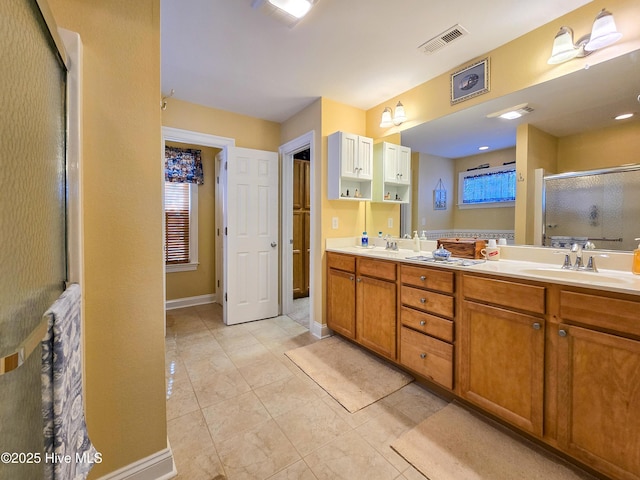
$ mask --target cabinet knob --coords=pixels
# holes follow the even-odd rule
[[[426,298],[422,297],[424,298],[420,298],[420,302],[423,304],[427,303],[426,302]]]
[[[566,337],[567,335],[567,331],[562,329],[558,331],[558,335],[561,337]]]
[[[361,278],[359,276],[356,280],[358,283],[361,282]]]
[[[420,323],[421,327],[422,326],[426,325],[426,321],[425,320],[421,320]]]
[[[426,353],[421,353],[420,356],[421,359],[425,359],[427,355]]]
[[[350,281],[353,281],[354,280],[354,276],[350,276]]]
[[[421,281],[425,281],[426,280],[426,276],[422,275],[421,274],[420,279]]]
[[[532,324],[534,330],[540,330],[541,328],[541,324],[539,322],[535,322],[534,324],[533,322],[533,326]]]

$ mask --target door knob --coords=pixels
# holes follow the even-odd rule
[[[273,241],[272,243],[271,241],[271,247],[275,248],[277,246],[277,242]]]

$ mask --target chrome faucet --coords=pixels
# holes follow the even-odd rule
[[[571,245],[570,252],[575,253],[576,253],[576,259],[573,268],[577,270],[583,267],[582,256],[583,246],[577,243],[575,243]]]
[[[587,266],[584,266],[583,261],[583,246],[577,243],[572,244],[570,249],[570,253],[565,255],[564,264],[563,262],[562,268],[564,269],[583,270],[588,271],[599,272],[596,266],[594,257],[590,256],[587,262]],[[575,263],[572,265],[570,254],[575,252],[576,256]],[[589,245],[590,246],[584,247],[589,250],[595,248]]]

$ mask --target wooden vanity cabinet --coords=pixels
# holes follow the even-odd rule
[[[368,348],[392,360],[396,360],[396,321],[397,295],[396,274],[397,266],[395,262],[382,261],[361,257],[357,257],[356,296],[356,341]]]
[[[420,267],[402,264],[400,268],[401,291],[400,296],[401,300],[400,317],[401,326],[400,333],[400,363],[424,377],[449,389],[454,388],[454,328],[455,300],[454,293],[455,277],[453,273],[426,267]]]
[[[354,256],[335,253],[327,251],[327,326],[336,332],[346,337],[355,339],[356,331],[356,290],[355,273],[356,261]]]
[[[462,293],[464,297],[459,324],[459,395],[489,412],[504,419],[526,431],[541,437],[543,433],[544,394],[545,312],[545,287],[464,274],[462,280]]]
[[[572,456],[617,479],[640,480],[640,317],[640,302],[564,290],[560,294],[560,323],[558,333],[558,446]]]
[[[365,347],[395,361],[396,357],[396,309],[397,305],[396,274],[397,266],[395,262],[389,262],[331,252],[327,252],[327,326],[339,334],[355,340]]]

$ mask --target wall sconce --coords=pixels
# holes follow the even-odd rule
[[[393,125],[398,126],[402,124],[406,120],[406,116],[404,108],[401,102],[399,100],[396,106],[395,113],[394,115],[390,107],[385,107],[384,112],[383,110],[380,126],[380,128],[388,128]]]
[[[551,57],[548,60],[547,64],[558,64],[576,58],[584,57],[592,53],[596,50],[603,48],[612,44],[619,40],[622,36],[617,30],[611,13],[603,9],[595,18],[591,33],[580,38],[574,44],[573,37],[573,31],[570,27],[564,26],[561,27],[554,40]]]

